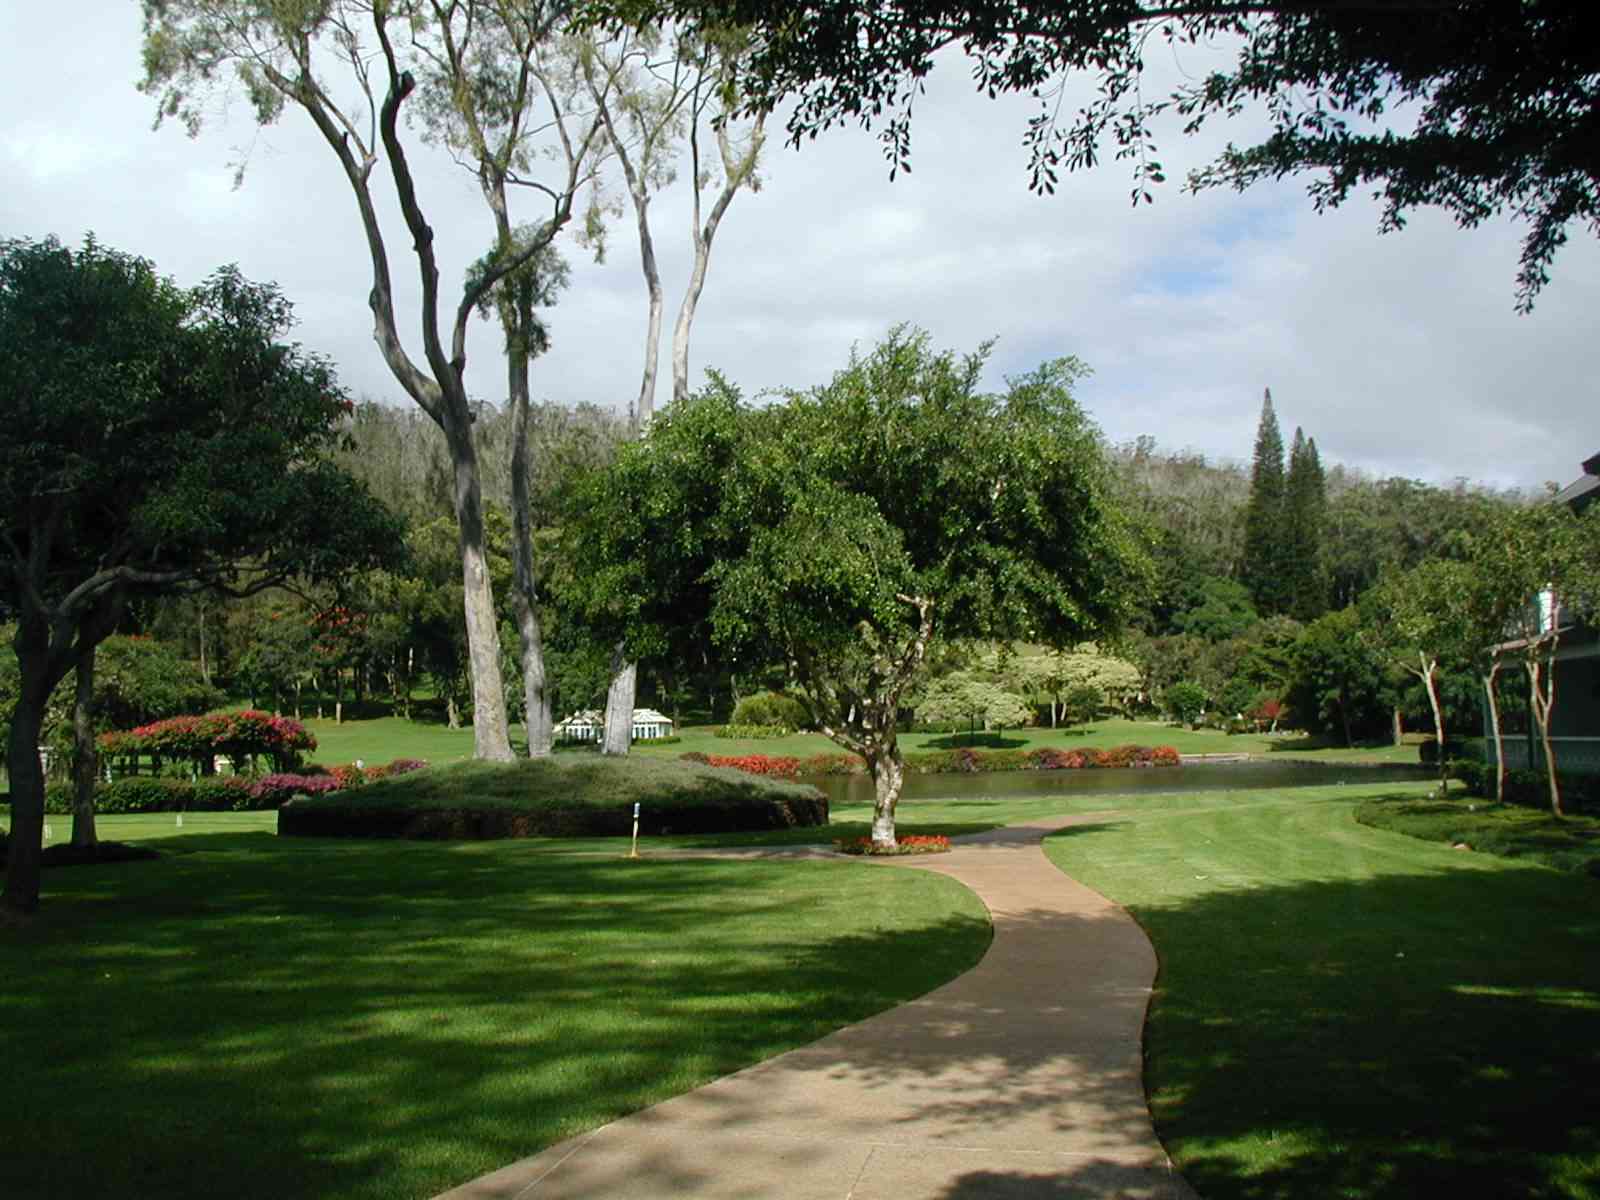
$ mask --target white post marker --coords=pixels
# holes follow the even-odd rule
[[[181,811],[176,814],[176,827],[181,828],[184,824],[182,811]]]
[[[53,838],[53,831],[50,823],[46,822],[43,828],[43,834],[45,842],[50,842]]]
[[[633,807],[632,840],[632,846],[629,858],[636,858],[639,856],[637,846],[638,841],[640,806],[639,802],[636,802]]]

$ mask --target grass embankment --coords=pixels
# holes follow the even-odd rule
[[[1160,721],[1139,721],[1115,718],[1064,729],[1032,728],[977,735],[976,744],[1020,749],[1093,747],[1103,749],[1122,744],[1171,745],[1184,754],[1249,754],[1350,762],[1418,762],[1415,738],[1400,747],[1386,745],[1343,748],[1302,734],[1226,734],[1213,730],[1189,730]],[[319,748],[312,757],[327,765],[361,760],[369,764],[404,757],[424,758],[435,764],[468,759],[472,756],[472,730],[451,730],[441,723],[407,721],[397,717],[377,717],[336,724],[330,720],[309,720],[304,723],[318,738]],[[726,755],[762,754],[804,757],[841,752],[839,746],[820,734],[795,734],[780,738],[734,739],[717,737],[709,726],[682,728],[678,742],[660,746],[644,740],[633,745],[639,755],[675,757],[687,751]],[[905,734],[899,739],[905,752],[948,748],[974,741],[968,734]]]
[[[1600,816],[1573,815],[1558,820],[1549,812],[1469,798],[1433,798],[1377,799],[1364,802],[1356,809],[1356,820],[1365,825],[1429,841],[1512,858],[1522,858],[1561,870],[1584,870],[1600,878]]]
[[[1147,1030],[1147,1086],[1159,1131],[1187,1178],[1207,1200],[1260,1200],[1267,1197],[1600,1196],[1600,919],[1595,881],[1508,859],[1452,851],[1355,824],[1355,803],[1387,793],[1416,802],[1427,784],[1187,797],[1167,812],[1131,807],[1116,819],[1048,839],[1047,854],[1070,874],[1128,907],[1154,941],[1163,964]]]
[[[517,841],[462,843],[284,841],[270,835],[271,813],[246,813],[145,816],[104,819],[106,837],[161,837],[162,861],[46,872],[43,909],[28,928],[0,930],[6,985],[0,996],[12,1144],[28,1149],[0,1159],[0,1195],[41,1198],[98,1195],[365,1198],[430,1195],[537,1149],[920,994],[973,965],[989,942],[987,914],[967,890],[937,875],[841,863],[640,859],[565,853],[568,843]]]

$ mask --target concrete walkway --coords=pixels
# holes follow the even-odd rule
[[[994,942],[978,967],[924,997],[546,1150],[447,1193],[441,1200],[714,1198],[718,1200],[1063,1200],[1069,1197],[1193,1198],[1153,1134],[1141,1082],[1141,1029],[1157,963],[1149,941],[1126,913],[1050,865],[1039,844],[1046,832],[1096,820],[1091,814],[1020,825],[964,839],[947,855],[879,861],[947,874],[975,891],[994,917]]]

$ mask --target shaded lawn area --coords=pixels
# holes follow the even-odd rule
[[[1068,873],[1127,906],[1151,936],[1163,963],[1146,1035],[1147,1085],[1158,1130],[1185,1176],[1207,1200],[1326,1197],[1502,1196],[1600,1198],[1600,882],[1516,861],[1458,852],[1355,824],[1355,803],[1390,791],[1416,800],[1420,786],[1298,789],[1269,800],[1259,792],[1230,805],[1217,796],[1191,797],[1192,811],[1129,811],[1122,822],[1048,838],[1047,854]]]
[[[1365,801],[1356,809],[1356,819],[1363,824],[1433,842],[1468,845],[1472,850],[1514,858],[1522,858],[1561,870],[1585,870],[1600,879],[1600,816],[1574,814],[1558,819],[1547,810],[1537,810],[1464,796],[1456,798],[1391,798]]]
[[[969,891],[938,875],[829,862],[626,860],[615,840],[604,856],[569,853],[570,844],[541,841],[438,843],[280,840],[262,828],[274,814],[188,814],[182,831],[170,815],[102,819],[103,837],[158,837],[167,857],[155,862],[46,872],[44,906],[31,927],[0,929],[10,1144],[28,1150],[0,1157],[0,1195],[37,1198],[106,1195],[181,1197],[425,1197],[546,1145],[923,993],[974,964],[990,940],[988,917]]]

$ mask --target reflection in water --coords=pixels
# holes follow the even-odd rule
[[[1116,795],[1276,788],[1381,781],[1425,780],[1436,777],[1436,769],[1417,765],[1364,766],[1355,764],[1250,762],[1143,768],[1095,768],[1072,770],[906,775],[902,800],[1044,797],[1056,795]],[[818,787],[828,796],[831,808],[842,805],[870,805],[873,801],[872,781],[866,775],[803,777],[803,781]]]

